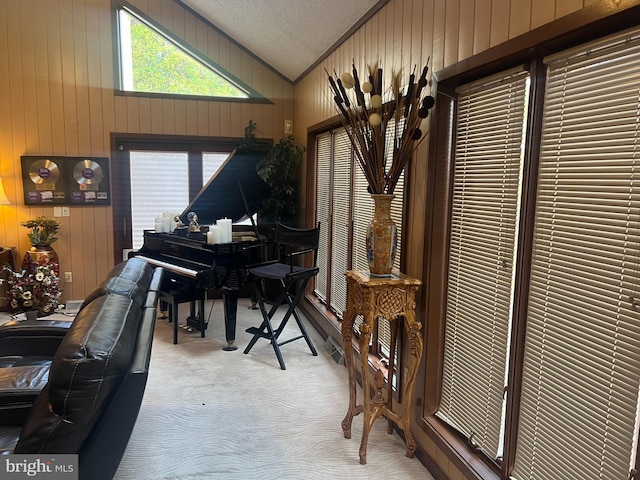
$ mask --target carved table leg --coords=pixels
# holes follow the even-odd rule
[[[355,368],[353,358],[352,338],[353,324],[356,315],[351,313],[347,310],[344,315],[341,328],[342,334],[342,343],[348,375],[349,389],[349,400],[347,413],[342,423],[344,438],[351,439],[351,426],[354,415],[356,415],[356,381]]]
[[[423,344],[422,345],[421,323],[416,321],[413,312],[409,312],[405,320],[405,326],[407,330],[409,347],[408,358],[409,362],[406,381],[404,382],[403,405],[403,414],[402,418],[403,426],[407,448],[407,452],[406,456],[411,458],[416,450],[416,443],[410,428],[411,415],[409,414],[410,408],[408,408],[412,400],[415,383],[419,364],[422,354]]]
[[[370,430],[376,415],[372,415],[370,396],[369,379],[368,371],[369,365],[368,359],[369,343],[371,338],[372,324],[372,320],[366,316],[360,327],[360,335],[359,342],[362,372],[363,393],[363,410],[364,414],[363,423],[363,431],[359,454],[361,464],[366,464],[366,455],[367,443]]]

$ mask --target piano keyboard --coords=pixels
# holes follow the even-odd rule
[[[198,273],[197,271],[183,267],[173,264],[165,262],[152,258],[140,255],[136,255],[136,258],[144,259],[149,263],[163,268],[167,270],[172,271],[179,274],[193,278],[196,278]]]

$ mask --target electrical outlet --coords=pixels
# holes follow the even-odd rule
[[[67,206],[63,206],[62,209],[62,216],[65,217],[69,217],[70,215],[69,207]]]
[[[73,279],[72,272],[66,272],[64,273],[65,283],[72,283]]]
[[[54,207],[54,217],[62,217],[62,208],[58,206]]]

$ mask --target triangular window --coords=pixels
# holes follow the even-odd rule
[[[214,68],[210,61],[188,47],[137,12],[121,7],[118,12],[120,90],[130,92],[196,96],[220,97],[240,99],[247,99],[254,96],[251,89],[241,87],[224,76],[218,68]]]

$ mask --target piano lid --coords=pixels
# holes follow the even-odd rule
[[[182,222],[188,224],[188,212],[196,212],[200,225],[209,225],[221,218],[231,218],[234,223],[254,214],[262,207],[262,201],[270,194],[270,187],[256,174],[256,165],[269,151],[270,145],[259,144],[251,150],[233,151],[217,171],[203,187],[191,203],[180,215]]]

